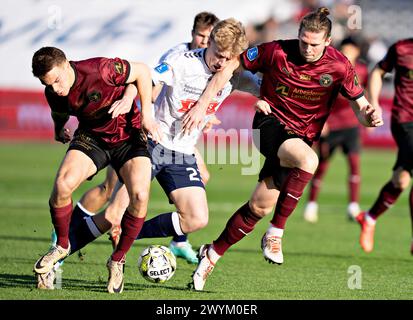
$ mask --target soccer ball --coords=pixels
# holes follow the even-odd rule
[[[176,259],[174,255],[167,247],[160,245],[151,245],[143,250],[139,257],[138,262],[138,268],[143,278],[151,282],[160,283],[166,282],[167,280],[171,279],[175,272],[176,268]]]

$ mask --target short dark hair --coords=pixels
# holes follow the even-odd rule
[[[345,38],[341,41],[341,42],[339,47],[341,48],[346,45],[351,45],[360,49],[361,47],[361,43],[360,39],[359,39],[355,37],[349,36]]]
[[[320,7],[315,11],[311,12],[304,16],[300,23],[299,30],[299,34],[303,29],[307,31],[314,32],[320,32],[325,31],[326,35],[326,38],[331,36],[332,23],[328,16],[330,13],[328,8],[324,7]]]
[[[218,23],[219,19],[212,13],[204,11],[196,15],[194,19],[194,22],[192,31],[209,27],[210,26],[214,26]]]
[[[34,76],[38,78],[42,77],[52,69],[56,66],[59,65],[67,60],[65,55],[63,51],[57,48],[53,47],[43,47],[35,52],[32,59],[32,72]]]

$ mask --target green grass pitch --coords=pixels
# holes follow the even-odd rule
[[[303,205],[307,197],[307,192],[288,222],[284,237],[283,247],[285,262],[282,266],[270,265],[264,261],[260,248],[260,240],[268,224],[269,216],[259,223],[251,234],[229,250],[218,263],[203,292],[195,292],[185,289],[195,267],[179,259],[176,273],[171,280],[163,284],[153,284],[146,281],[140,276],[137,267],[138,254],[149,244],[168,244],[170,239],[137,240],[128,255],[125,276],[125,292],[121,295],[109,295],[106,291],[107,272],[105,263],[111,252],[111,246],[106,234],[82,250],[84,255],[82,261],[76,254],[67,259],[63,267],[62,288],[51,291],[42,291],[35,289],[35,281],[32,271],[33,263],[48,249],[52,227],[48,207],[48,199],[56,171],[67,146],[56,144],[2,144],[0,146],[0,299],[177,299],[181,300],[202,299],[249,299],[253,300],[306,299],[413,299],[413,283],[412,273],[413,259],[410,253],[411,230],[407,197],[409,192],[404,193],[394,207],[379,219],[377,224],[375,250],[370,254],[364,254],[358,244],[359,226],[346,219],[347,192],[346,181],[347,166],[341,153],[336,155],[327,174],[320,197],[320,218],[318,224],[310,225],[302,220]],[[247,200],[256,183],[257,176],[241,176],[240,165],[210,165],[211,179],[207,189],[210,211],[209,225],[204,229],[188,236],[195,248],[216,238],[233,212]],[[395,154],[389,151],[365,151],[362,156],[362,173],[361,206],[366,210],[375,199],[382,185],[390,176]],[[153,182],[148,217],[172,209],[158,184]],[[351,276],[351,266],[358,266],[361,271],[361,289],[350,289],[348,283]],[[74,195],[74,201],[78,200],[84,191],[103,180],[102,172],[90,182],[84,183]]]

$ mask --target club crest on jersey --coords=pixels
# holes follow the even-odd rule
[[[359,86],[360,82],[358,77],[356,73],[354,76],[354,84],[355,86]]]
[[[88,98],[90,102],[98,102],[101,98],[101,93],[96,91],[92,91],[92,92],[87,94]]]
[[[116,73],[121,74],[123,74],[123,64],[121,62],[115,61],[114,64],[114,68]]]
[[[257,47],[253,47],[253,48],[248,49],[247,53],[247,57],[249,61],[252,61],[256,59],[258,55],[258,49]]]
[[[161,74],[167,71],[168,71],[169,68],[167,64],[166,63],[162,63],[160,64],[154,68],[157,72]]]
[[[329,74],[324,74],[322,75],[321,76],[319,82],[321,86],[325,87],[329,87],[333,82],[333,77]]]

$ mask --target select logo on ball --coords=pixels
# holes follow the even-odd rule
[[[138,262],[138,268],[140,273],[144,279],[151,282],[160,283],[167,281],[172,278],[176,269],[176,259],[172,252],[168,248],[164,246],[158,245],[151,245],[143,250],[139,257]]]

